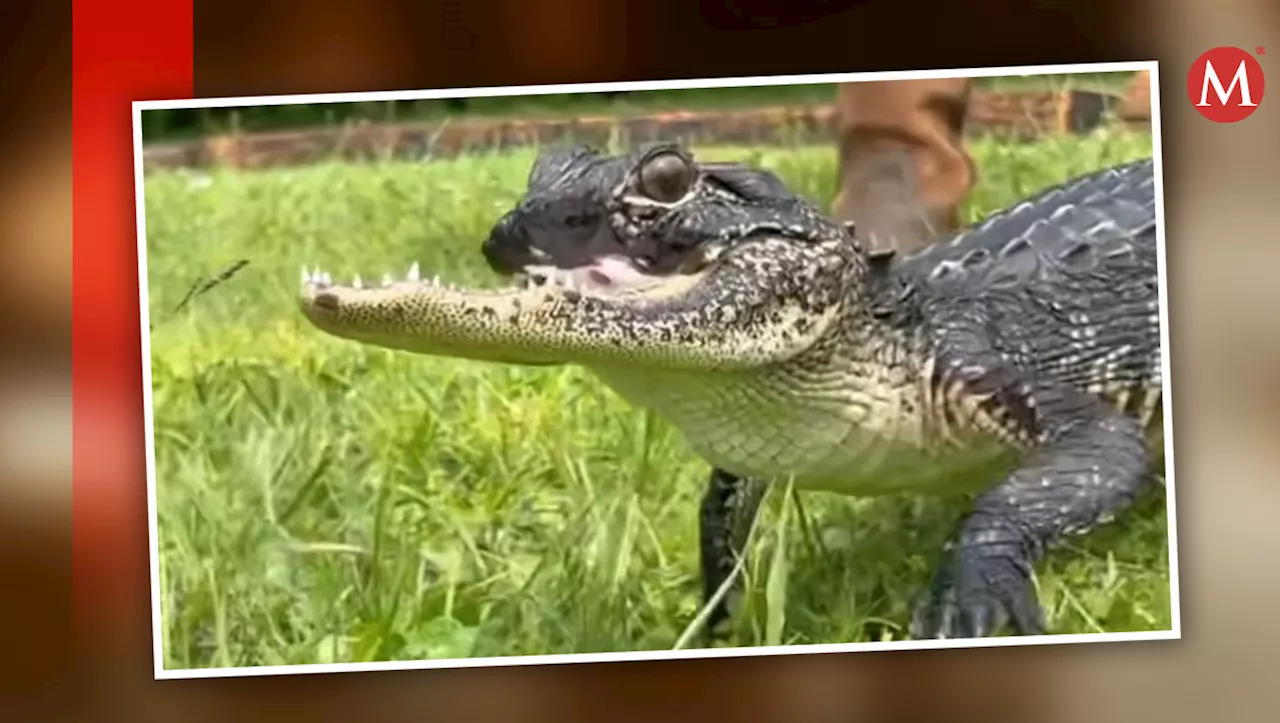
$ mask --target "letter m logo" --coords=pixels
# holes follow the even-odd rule
[[[1237,47],[1218,47],[1205,52],[1193,64],[1188,77],[1188,93],[1194,107],[1203,115],[1213,121],[1227,123],[1240,121],[1252,114],[1257,108],[1265,89],[1262,67],[1258,61],[1251,53]]]

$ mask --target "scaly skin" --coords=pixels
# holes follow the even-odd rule
[[[848,228],[827,219],[767,173],[732,164],[698,164],[676,146],[659,145],[628,156],[608,158],[583,150],[544,155],[535,166],[525,200],[496,226],[483,251],[496,269],[525,271],[528,285],[497,291],[463,290],[411,279],[374,288],[333,285],[326,274],[305,271],[302,310],[315,326],[335,336],[414,352],[520,364],[576,363],[590,369],[625,398],[670,420],[715,469],[702,507],[703,563],[707,597],[725,580],[741,547],[741,523],[754,516],[763,484],[789,478],[797,488],[869,495],[902,492],[978,494],[911,626],[916,637],[974,637],[992,634],[1007,620],[1018,634],[1043,632],[1043,616],[1030,581],[1033,566],[1050,544],[1103,522],[1128,505],[1153,468],[1145,430],[1160,427],[1161,363],[1153,185],[1150,162],[1131,164],[1080,179],[1028,201],[913,257],[870,259]],[[712,624],[722,628],[728,610],[713,610]]]

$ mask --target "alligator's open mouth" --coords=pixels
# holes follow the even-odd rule
[[[376,284],[357,278],[346,284],[335,283],[328,271],[303,270],[301,310],[315,326],[335,336],[420,353],[522,364],[633,364],[672,368],[743,368],[779,360],[803,349],[825,326],[824,319],[773,293],[783,277],[805,272],[779,263],[764,271],[748,262],[753,249],[776,259],[765,246],[786,241],[755,241],[737,246],[732,254],[700,253],[681,266],[680,272],[663,276],[643,273],[621,257],[607,257],[570,270],[532,265],[516,276],[517,285],[496,289],[464,288],[423,276],[416,262],[402,278],[384,277]]]
[[[343,312],[370,305],[377,306],[397,297],[410,298],[419,295],[439,298],[442,302],[487,303],[496,311],[507,309],[514,312],[523,308],[533,311],[537,306],[559,296],[570,301],[586,297],[602,299],[627,300],[640,304],[679,296],[693,288],[704,275],[710,262],[701,256],[698,262],[686,263],[678,273],[661,275],[647,273],[637,268],[624,257],[609,256],[595,259],[591,263],[569,269],[546,265],[529,265],[521,272],[512,275],[515,285],[497,289],[467,288],[442,281],[439,276],[424,278],[419,264],[414,262],[402,279],[387,273],[376,283],[367,282],[358,274],[348,283],[335,283],[330,273],[319,269],[302,271],[304,310],[314,322],[328,314],[341,316]]]

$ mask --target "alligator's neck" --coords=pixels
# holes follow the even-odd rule
[[[711,463],[739,474],[763,477],[824,477],[847,467],[850,460],[888,454],[892,447],[921,445],[924,432],[921,411],[924,399],[923,358],[915,331],[888,328],[860,306],[850,311],[821,343],[785,363],[748,371],[693,373],[610,367],[592,368],[602,380],[632,404],[653,410],[681,430],[697,453]]]

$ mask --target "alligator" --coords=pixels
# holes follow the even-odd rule
[[[520,365],[577,364],[591,371],[621,397],[668,420],[712,468],[700,511],[703,594],[711,637],[726,628],[732,598],[715,592],[739,584],[731,578],[766,487],[781,481],[801,490],[872,496],[902,493],[971,496],[973,502],[953,533],[907,627],[913,638],[967,638],[1048,633],[1034,584],[1034,567],[1052,546],[1109,522],[1128,507],[1163,465],[1162,357],[1153,162],[1149,157],[1070,179],[910,255],[868,252],[851,224],[834,221],[768,171],[743,164],[700,162],[680,144],[661,143],[615,156],[584,147],[546,151],[533,164],[524,198],[497,222],[481,247],[491,266],[517,280],[499,289],[464,288],[424,276],[415,262],[403,279],[385,276],[381,284],[335,283],[328,272],[303,268],[300,308],[312,325],[334,337],[415,353]]]

